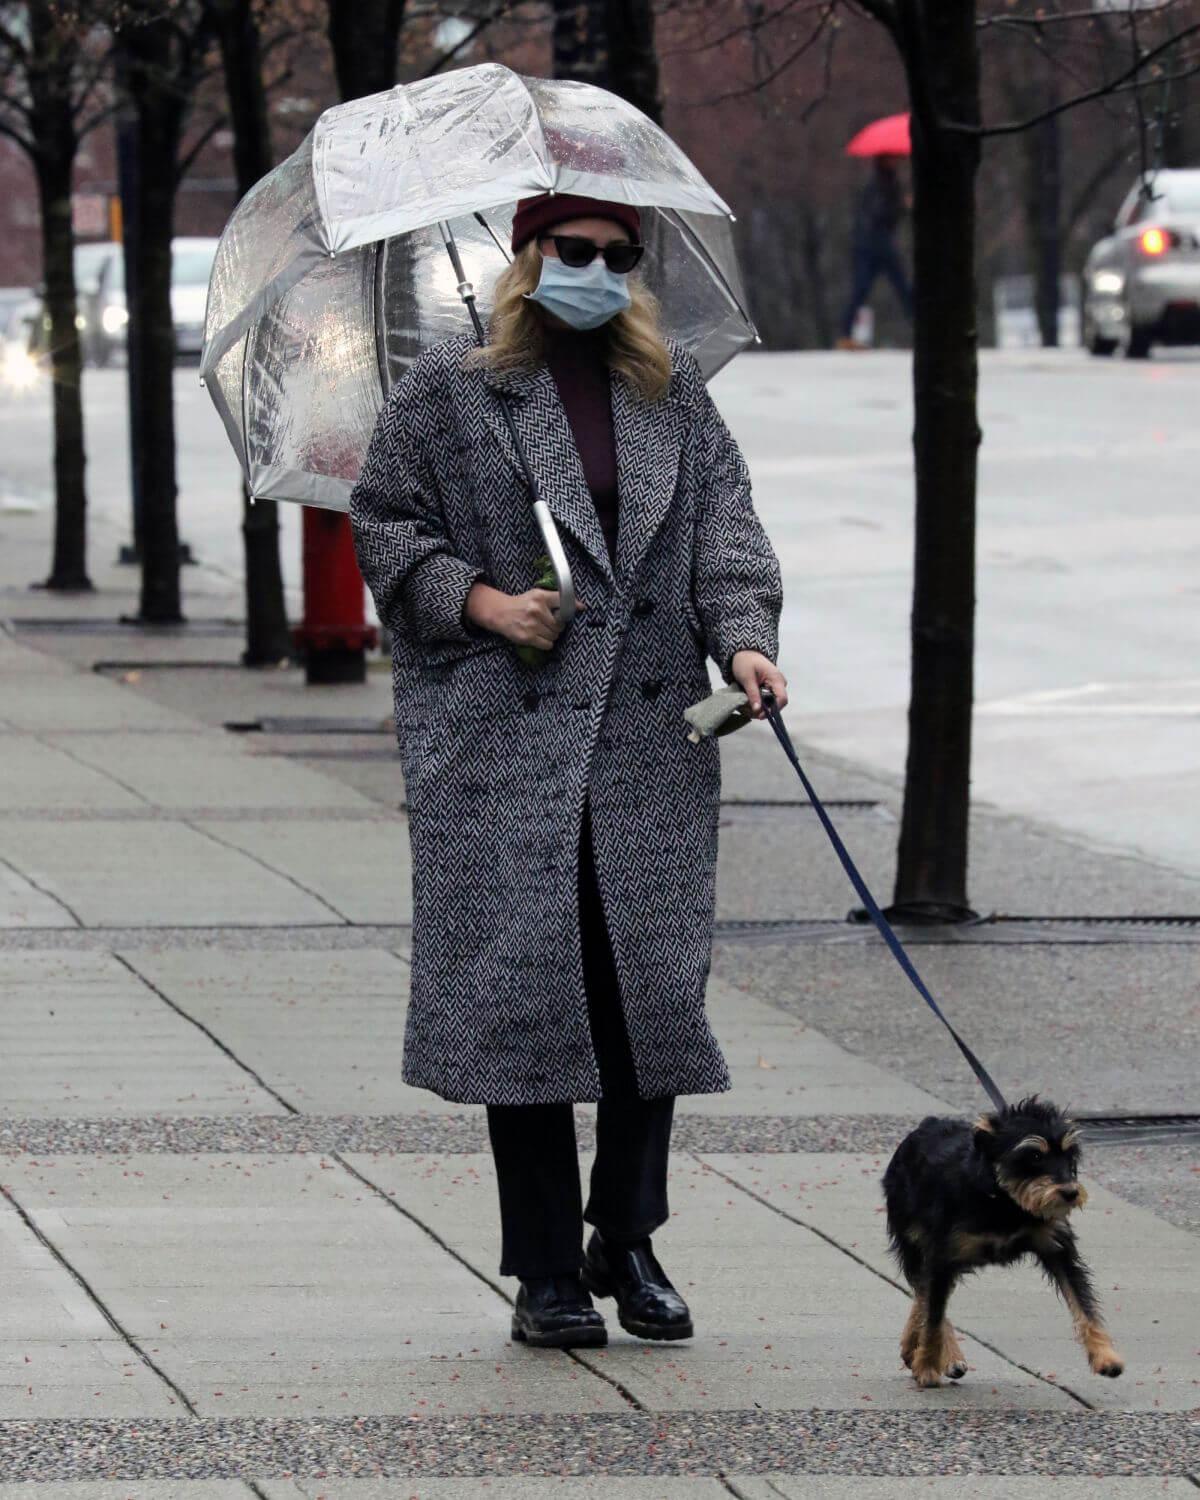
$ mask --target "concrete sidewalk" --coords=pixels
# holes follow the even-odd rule
[[[853,897],[772,738],[757,727],[723,742],[727,782],[711,1015],[736,1077],[731,1094],[680,1099],[671,1192],[674,1218],[655,1245],[693,1307],[699,1335],[682,1347],[642,1345],[611,1324],[605,1351],[538,1354],[508,1341],[510,1283],[498,1277],[498,1214],[482,1113],[406,1088],[398,1079],[409,953],[407,841],[385,670],[360,688],[305,691],[297,672],[242,673],[235,599],[209,578],[190,597],[191,630],[141,633],[115,625],[130,579],[110,574],[96,598],[52,601],[22,591],[30,554],[20,544],[4,552],[0,682],[0,1242],[0,1495],[86,1500],[322,1496],[329,1500],[530,1500],[960,1496],[1014,1499],[1193,1494],[1200,1339],[1196,1139],[1095,1133],[1088,1163],[1093,1199],[1079,1226],[1128,1373],[1114,1384],[1089,1375],[1065,1313],[1031,1268],[990,1273],[961,1288],[953,1308],[972,1366],[961,1386],[918,1392],[896,1355],[907,1300],[884,1253],[879,1174],[906,1126],[927,1111],[976,1108],[976,1085],[874,936],[841,921]],[[1050,923],[1048,917],[1200,912],[1200,880],[1088,848],[995,813],[976,822],[973,891],[977,906],[1027,917],[950,936],[914,934],[917,962],[1004,1085],[1108,1113],[1195,1111],[1197,957],[1194,931],[1118,920],[1102,927]],[[896,786],[819,754],[809,766],[870,881],[886,895],[895,845]],[[586,1168],[591,1111],[578,1110]]]

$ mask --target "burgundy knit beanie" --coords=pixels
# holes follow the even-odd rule
[[[569,194],[544,194],[518,201],[513,223],[511,249],[515,253],[530,241],[557,224],[576,218],[599,217],[611,220],[625,228],[635,242],[640,239],[640,216],[636,207],[628,204]]]

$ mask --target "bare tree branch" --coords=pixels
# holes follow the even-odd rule
[[[982,16],[976,21],[977,29],[1024,29],[1041,30],[1048,26],[1061,23],[1074,23],[1090,20],[1108,22],[1122,14],[1110,8],[1094,8],[1065,12],[1044,12],[1032,17],[1015,14]],[[1158,5],[1141,7],[1142,15],[1152,15],[1170,9],[1177,0],[1161,0]]]
[[[40,154],[35,141],[31,138],[23,135],[13,126],[0,117],[0,136],[10,140],[16,144],[32,159],[36,161]]]
[[[750,84],[710,98],[684,103],[679,107],[689,110],[711,106],[751,95],[767,87],[816,46],[830,25],[840,0],[823,0],[821,16],[811,31],[797,47],[767,73]]]
[[[854,7],[880,24],[887,30],[894,40],[899,40],[901,32],[899,16],[892,0],[853,0]]]
[[[784,0],[776,9],[766,14],[732,27],[713,38],[693,44],[680,46],[660,51],[660,58],[665,58],[684,55],[697,55],[714,49],[739,36],[757,32],[783,16],[788,14],[799,4],[803,4],[806,10],[818,10],[822,7],[819,0]]]
[[[1022,120],[993,125],[976,125],[942,119],[937,120],[940,128],[981,138],[1019,133],[1087,102],[1145,86],[1139,76],[1153,60],[1163,55],[1193,34],[1200,33],[1200,21],[1183,29],[1157,46],[1141,53],[1130,67],[1118,76]],[[1189,76],[1193,69],[1171,75],[1172,79]]]
[[[118,109],[118,101],[114,96],[91,114],[82,116],[79,121],[77,128],[78,137],[81,141],[94,130],[112,119]]]
[[[216,133],[228,124],[227,116],[222,113],[215,116],[201,132],[189,150],[181,155],[177,164],[175,175],[177,182],[184,177]]]
[[[1095,194],[1121,163],[1125,155],[1124,143],[1120,142],[1098,165],[1076,194],[1074,199],[1063,215],[1062,229],[1064,236],[1071,235]]]
[[[436,74],[466,48],[484,31],[513,7],[514,0],[502,0],[495,9],[480,19],[464,34],[460,40],[442,54],[421,74],[421,78],[429,78]]]

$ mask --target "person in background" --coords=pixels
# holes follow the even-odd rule
[[[896,232],[907,204],[897,169],[899,157],[883,155],[873,158],[872,171],[858,197],[852,233],[852,289],[842,320],[836,347],[840,349],[857,349],[864,347],[853,338],[853,329],[859,309],[866,303],[877,276],[884,275],[891,284],[908,320],[912,321],[912,296],[909,281],[896,244]]]

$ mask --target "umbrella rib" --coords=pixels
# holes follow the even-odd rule
[[[663,208],[658,210],[682,232],[686,235],[700,256],[711,277],[718,282],[725,292],[733,308],[742,316],[758,338],[757,330],[747,308],[742,303],[730,286],[724,274],[715,262],[700,239],[676,210]]]
[[[510,261],[511,257],[481,211],[475,211],[473,216],[484,228],[506,261]]]

